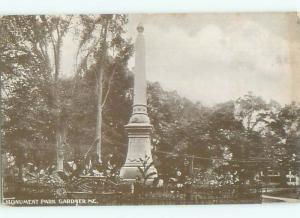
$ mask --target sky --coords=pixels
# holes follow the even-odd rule
[[[134,39],[137,35],[136,26],[141,22],[145,28],[144,33],[146,44],[146,69],[147,79],[153,82],[158,81],[165,90],[171,91],[175,90],[182,96],[195,102],[199,101],[205,105],[211,105],[238,98],[250,91],[268,101],[272,99],[282,104],[288,103],[295,98],[295,90],[299,76],[295,76],[300,66],[298,59],[299,55],[300,25],[297,24],[297,15],[290,13],[237,13],[225,14],[201,13],[203,14],[139,14],[129,15],[126,37]],[[129,62],[129,70],[134,66],[134,57]],[[67,60],[65,68],[71,67]],[[72,44],[65,44],[71,50]]]

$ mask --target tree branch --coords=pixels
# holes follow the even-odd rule
[[[101,106],[103,108],[106,102],[110,91],[111,85],[111,83],[113,79],[113,77],[116,71],[114,70],[111,75],[108,82],[108,86],[106,94],[102,103]]]

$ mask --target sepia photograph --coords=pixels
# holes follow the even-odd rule
[[[203,13],[125,14],[0,15],[1,132],[1,205],[18,207],[49,206],[155,205],[261,204],[266,203],[300,203],[300,14],[296,12],[275,12]]]

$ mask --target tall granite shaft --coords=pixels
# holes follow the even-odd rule
[[[142,25],[137,26],[138,35],[135,44],[135,56],[134,79],[134,90],[133,109],[131,117],[128,124],[125,126],[128,136],[128,148],[127,155],[125,163],[121,169],[120,173],[120,177],[127,180],[133,180],[137,178],[140,174],[138,167],[142,167],[141,159],[143,160],[148,159],[147,165],[152,162],[151,146],[151,138],[152,126],[149,119],[147,111],[147,97],[146,92],[147,88],[145,66],[145,42],[143,33],[144,29]],[[147,173],[156,172],[156,168],[151,167]]]

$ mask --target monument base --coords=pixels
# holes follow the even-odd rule
[[[143,179],[141,174],[138,168],[138,166],[123,166],[120,171],[120,177],[125,180],[134,182],[137,178]],[[155,167],[150,167],[148,171],[147,170],[147,174],[154,172],[156,173],[156,174],[147,179],[147,184],[152,182],[157,176],[157,171]]]

